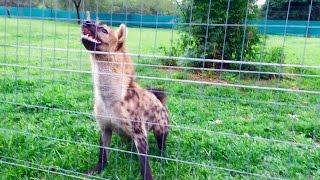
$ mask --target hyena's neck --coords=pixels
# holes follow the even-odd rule
[[[95,94],[95,98],[99,98],[103,101],[106,106],[111,105],[118,101],[122,101],[126,95],[128,87],[133,83],[134,79],[134,67],[130,58],[130,57],[124,54],[119,54],[115,55],[92,55],[91,57],[94,86]]]

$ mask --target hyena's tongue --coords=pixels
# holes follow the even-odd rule
[[[83,28],[83,35],[81,35],[82,38],[95,43],[97,44],[101,44],[101,41],[97,39],[96,38],[89,29],[85,28]]]
[[[83,29],[83,34],[86,35],[92,36],[91,32],[89,32],[91,31],[86,28]]]

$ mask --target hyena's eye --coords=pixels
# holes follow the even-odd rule
[[[101,31],[106,34],[108,34],[108,31],[106,29],[102,28]]]

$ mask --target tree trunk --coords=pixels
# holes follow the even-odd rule
[[[81,2],[81,0],[78,1],[74,0],[73,0],[76,10],[77,14],[78,24],[80,24],[81,23],[80,18],[80,14],[79,10]]]
[[[7,0],[5,0],[4,4],[5,2],[4,6],[5,4],[7,15],[9,18],[10,16],[10,9],[9,11],[10,4],[8,7],[8,3]]]
[[[10,11],[7,7],[6,9],[8,18],[9,16],[10,18]]]
[[[82,23],[80,21],[80,19],[79,8],[77,6],[77,10],[76,8],[77,12],[78,24]]]

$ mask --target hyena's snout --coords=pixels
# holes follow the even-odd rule
[[[98,34],[99,28],[94,22],[89,21],[85,21],[82,25],[82,31],[81,40],[84,46],[89,50],[93,50],[98,46],[102,44],[102,41]]]

